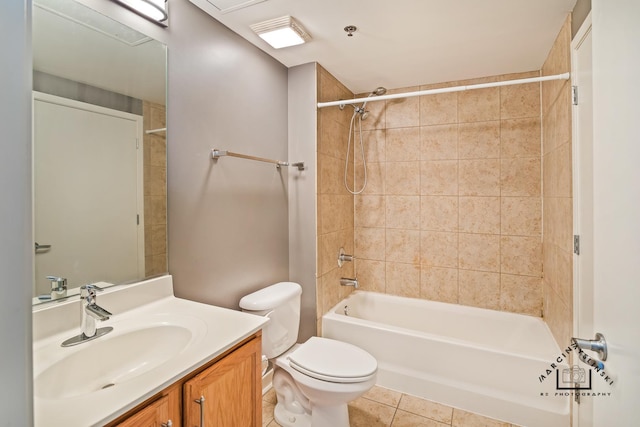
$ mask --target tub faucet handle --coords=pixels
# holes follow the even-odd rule
[[[344,277],[340,279],[340,284],[343,286],[352,286],[357,289],[359,286],[359,284],[357,278],[344,278]]]
[[[341,268],[345,261],[346,262],[352,262],[356,257],[353,255],[346,254],[344,248],[341,247],[339,251],[338,258],[338,266]]]

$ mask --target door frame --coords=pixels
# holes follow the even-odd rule
[[[573,337],[590,338],[591,331],[585,331],[584,316],[591,316],[590,324],[593,328],[593,304],[594,294],[593,271],[591,275],[591,281],[586,288],[585,283],[581,284],[581,257],[574,252],[573,257]],[[582,185],[581,164],[581,147],[580,143],[581,133],[578,125],[579,111],[576,105],[572,105],[572,160],[573,234],[579,236],[583,230],[583,223],[581,215],[581,205],[584,201],[581,196]],[[580,83],[577,79],[579,74],[577,56],[577,51],[581,46],[586,38],[592,31],[592,24],[591,13],[589,13],[571,42],[571,65],[572,85],[580,87]],[[580,406],[572,398],[572,427],[578,427],[580,423],[579,410],[593,410],[591,402],[583,402]],[[593,170],[591,166],[591,179],[593,179]],[[593,225],[593,214],[590,223]],[[592,230],[590,238],[594,236]]]

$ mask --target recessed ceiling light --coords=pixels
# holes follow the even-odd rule
[[[290,16],[284,16],[282,17],[266,21],[251,25],[250,28],[259,36],[269,44],[276,49],[302,44],[310,40],[311,36],[306,31],[295,19]]]

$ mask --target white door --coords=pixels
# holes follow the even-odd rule
[[[582,338],[593,338],[592,332],[601,332],[607,339],[609,356],[605,364],[605,371],[613,383],[603,383],[600,378],[593,378],[601,392],[611,392],[610,396],[590,397],[590,405],[580,404],[577,419],[581,422],[580,426],[637,426],[640,413],[640,269],[640,116],[638,104],[640,90],[637,81],[640,71],[640,50],[637,45],[640,38],[640,3],[636,0],[592,0],[592,29],[593,149],[592,153],[593,191],[592,213],[593,217],[593,290],[590,295],[583,296],[583,279],[587,276],[584,286],[588,293],[588,269],[580,269],[578,300],[578,332]],[[585,90],[581,81],[579,89],[579,108],[582,109],[582,94]],[[580,176],[578,186],[589,183]],[[583,136],[578,122],[577,138]],[[579,206],[578,210],[582,212],[590,207]],[[578,71],[576,78],[585,77]],[[583,161],[582,155],[578,153],[578,160]],[[583,240],[582,253],[586,250]]]
[[[51,291],[46,275],[67,277],[69,288],[96,281],[120,282],[144,276],[144,236],[142,224],[138,225],[138,213],[142,219],[142,150],[137,150],[137,140],[141,132],[141,117],[134,115],[49,95],[34,93],[34,240],[41,245],[52,245],[49,250],[37,250],[35,258],[36,292],[42,294]]]
[[[576,90],[578,101],[573,107],[573,169],[574,177],[573,184],[574,206],[574,234],[580,237],[580,254],[574,254],[574,336],[590,339],[595,336],[596,331],[593,324],[594,309],[593,254],[594,250],[593,233],[593,87],[592,64],[592,35],[591,16],[589,15],[572,41],[572,84]],[[574,399],[574,424],[581,427],[593,426],[593,398],[582,398],[578,408]]]

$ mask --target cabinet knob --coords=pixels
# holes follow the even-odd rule
[[[163,423],[162,422],[161,427],[173,427],[173,424],[171,420],[169,420],[165,423]]]

